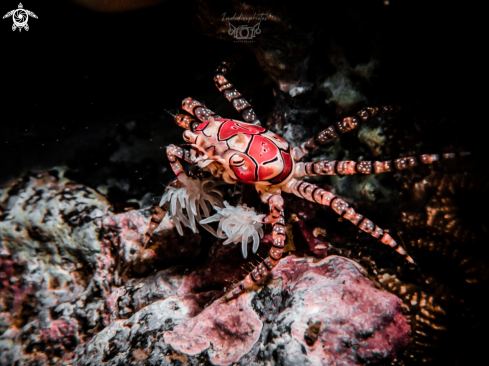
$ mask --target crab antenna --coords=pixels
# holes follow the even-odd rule
[[[175,115],[169,112],[168,110],[164,109],[163,110],[167,113],[171,115],[171,116],[175,118]]]

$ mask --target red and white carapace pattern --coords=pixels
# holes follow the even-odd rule
[[[389,114],[396,111],[391,107],[365,108],[356,113],[353,117],[348,117],[332,125],[301,145],[292,148],[286,140],[261,126],[251,106],[225,77],[229,67],[225,64],[221,64],[214,78],[217,87],[241,114],[245,122],[222,118],[194,99],[188,98],[183,101],[182,107],[188,114],[179,114],[174,117],[176,124],[185,129],[183,137],[191,151],[186,150],[179,146],[171,145],[167,147],[167,156],[181,186],[187,179],[179,159],[208,170],[217,178],[233,184],[241,182],[254,185],[263,202],[269,203],[270,212],[263,221],[272,225],[273,244],[268,257],[246,276],[233,291],[227,294],[225,298],[230,299],[261,280],[277,265],[282,256],[286,236],[282,192],[294,194],[302,198],[324,206],[328,206],[339,215],[384,244],[393,248],[409,262],[414,263],[413,259],[405,251],[388,233],[357,212],[346,202],[332,193],[301,179],[305,177],[324,175],[375,174],[414,167],[420,164],[429,164],[440,159],[451,158],[469,153],[452,154],[429,154],[384,161],[333,161],[299,162],[305,155],[325,145],[373,117]],[[151,220],[150,227],[146,235],[147,241],[163,217],[164,211],[157,206]]]
[[[202,147],[206,154],[219,152],[221,156],[225,156],[226,162],[233,174],[231,174],[232,179],[239,182],[255,184],[279,184],[286,180],[291,174],[294,166],[291,156],[291,149],[289,143],[279,136],[259,126],[228,119],[217,118],[212,121],[207,121],[198,125],[194,132],[195,134],[194,144]]]

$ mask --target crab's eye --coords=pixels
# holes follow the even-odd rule
[[[237,155],[233,155],[230,160],[230,162],[231,166],[235,167],[239,167],[243,165],[244,165],[245,161],[241,156]]]
[[[188,130],[183,133],[183,138],[186,142],[191,143],[195,143],[197,136],[197,135]]]
[[[256,165],[250,157],[245,154],[237,153],[230,157],[229,162],[229,166],[236,176],[237,179],[242,181],[251,182],[256,181]]]

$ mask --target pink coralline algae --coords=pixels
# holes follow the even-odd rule
[[[337,255],[323,258],[287,256],[276,266],[265,285],[228,302],[222,301],[228,281],[243,275],[241,264],[246,263],[238,246],[225,246],[218,240],[203,253],[199,236],[189,231],[181,238],[167,217],[154,233],[151,243],[143,245],[145,231],[149,222],[149,210],[131,211],[113,216],[105,199],[95,191],[68,181],[61,176],[46,174],[30,178],[3,192],[0,230],[0,365],[203,365],[360,365],[394,360],[408,345],[410,328],[401,312],[401,301],[395,296],[374,287],[357,263]],[[309,235],[305,240],[315,247],[319,239],[307,233],[308,228],[299,221],[300,231]],[[269,243],[265,237],[262,241],[263,251]]]
[[[282,337],[289,345],[280,351],[284,361],[290,364],[339,365],[354,365],[383,360],[395,354],[408,345],[410,328],[401,312],[402,302],[395,296],[376,289],[362,273],[362,269],[354,262],[342,257],[331,256],[316,263],[310,263],[305,260],[292,257],[285,258],[274,271],[273,276],[284,278],[284,289],[288,296],[284,308],[276,321],[285,332]]]
[[[160,292],[160,299],[136,312],[126,321],[116,321],[95,337],[80,352],[79,365],[96,365],[103,360],[111,365],[121,365],[143,353],[152,364],[170,365],[176,360],[180,360],[185,364],[200,364],[204,359],[214,365],[264,365],[268,362],[287,365],[359,365],[392,359],[408,345],[410,328],[401,312],[401,301],[393,295],[376,289],[369,280],[364,277],[361,267],[346,258],[334,256],[315,262],[310,258],[299,258],[289,255],[273,271],[273,279],[261,290],[243,295],[229,302],[214,301],[196,313],[192,294],[186,292],[189,288],[185,283],[188,277],[180,272],[162,271],[135,285],[143,293],[148,293],[145,287],[152,286],[154,295]],[[153,283],[159,283],[159,289],[154,287]]]
[[[355,365],[388,359],[404,348],[409,340],[409,327],[401,312],[401,301],[391,294],[378,290],[363,276],[361,268],[352,261],[339,257],[330,257],[316,263],[292,256],[283,260],[273,271],[273,276],[276,280],[260,292],[245,295],[228,303],[215,302],[198,315],[185,321],[170,331],[165,332],[165,341],[174,349],[188,356],[194,356],[206,351],[211,362],[216,365],[227,365],[238,361],[243,357],[251,362],[252,354],[256,364],[262,364],[257,360],[276,359],[278,364],[345,365]],[[263,298],[268,294],[272,302]],[[273,307],[280,298],[279,306]]]
[[[246,355],[258,341],[262,328],[262,323],[257,315],[248,303],[249,295],[244,295],[237,300],[224,304],[216,302],[207,308],[197,316],[189,319],[170,331],[165,332],[164,340],[175,350],[187,355],[194,356],[206,352],[213,365],[228,365],[234,362],[238,362],[242,356]]]

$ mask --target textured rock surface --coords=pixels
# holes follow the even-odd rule
[[[196,315],[183,285],[178,290],[174,285],[186,281],[186,276],[181,273],[160,272],[154,275],[167,291],[155,290],[162,298],[136,312],[128,320],[116,320],[86,344],[78,349],[78,365],[97,365],[101,360],[111,365],[124,365],[143,354],[149,365],[169,365],[176,360],[180,360],[185,364],[198,364],[204,359],[215,365],[243,364],[322,365],[332,364],[343,365],[358,365],[371,362],[393,359],[408,344],[410,327],[401,313],[401,301],[397,297],[377,289],[362,274],[363,270],[355,263],[345,258],[332,256],[315,263],[312,257],[308,259],[291,256],[283,260],[273,272],[273,280],[258,292],[246,294],[228,303],[213,302]],[[147,282],[155,281],[150,277]]]
[[[2,190],[2,214],[0,222],[0,331],[1,364],[9,365],[19,361],[24,364],[31,362],[50,363],[69,362],[73,357],[75,348],[109,325],[113,320],[124,316],[127,306],[134,308],[140,306],[137,301],[124,302],[133,290],[129,283],[127,289],[119,287],[123,279],[134,272],[139,273],[148,267],[147,262],[158,258],[158,251],[148,250],[149,254],[143,250],[140,240],[150,220],[144,212],[132,211],[122,215],[112,216],[107,200],[95,191],[64,178],[62,170],[54,170],[48,173],[27,176],[9,188]],[[177,260],[182,257],[182,252],[194,257],[199,238],[194,235],[188,235],[185,240],[181,237],[173,242],[181,245],[166,257],[170,260]],[[170,229],[172,225],[165,220],[156,232],[154,239],[157,245],[165,235],[176,236]],[[144,296],[138,294],[137,300],[145,301]]]
[[[238,264],[242,262],[239,246],[224,246],[217,240],[202,261],[189,268],[186,264],[200,253],[198,235],[174,236],[173,225],[166,219],[155,233],[151,249],[143,247],[142,241],[149,219],[145,211],[131,211],[117,215],[110,214],[110,205],[97,192],[67,180],[59,170],[48,173],[27,177],[2,193],[4,212],[0,222],[1,254],[1,364],[45,365],[49,364],[108,365],[143,364],[147,365],[198,364],[228,365],[303,364],[317,365],[328,364],[359,365],[367,361],[393,360],[408,344],[410,328],[401,312],[401,299],[374,287],[358,264],[345,258],[333,256],[322,259],[288,256],[276,267],[265,287],[227,303],[220,302],[227,281],[242,274]],[[308,232],[298,217],[296,222],[304,233],[310,252],[323,242]],[[268,236],[262,242],[262,250],[267,250]]]
[[[282,261],[273,273],[273,277],[282,277],[284,281],[283,309],[270,329],[273,341],[265,347],[265,353],[277,351],[279,364],[299,364],[322,365],[328,364],[351,365],[390,359],[406,346],[410,329],[400,311],[401,303],[398,298],[374,288],[371,282],[364,277],[362,268],[354,262],[341,257],[331,256],[315,263],[293,257],[289,257]]]
[[[222,116],[239,119],[239,115],[213,85],[212,70],[238,48],[245,54],[228,78],[253,105],[261,121],[295,145],[361,107],[388,104],[401,106],[401,112],[391,118],[374,120],[309,156],[307,160],[330,159],[388,159],[423,153],[473,151],[471,157],[381,175],[312,178],[315,183],[334,192],[393,236],[417,262],[416,268],[403,263],[395,253],[325,208],[286,196],[287,251],[323,259],[327,253],[345,256],[362,264],[373,284],[400,297],[412,330],[409,348],[395,366],[426,364],[460,365],[485,363],[489,323],[489,255],[487,219],[479,213],[489,205],[487,138],[481,131],[486,94],[477,92],[483,90],[485,11],[474,11],[476,3],[427,3],[371,0],[329,2],[318,11],[313,3],[271,0],[255,2],[193,0],[180,2],[170,1],[158,7],[119,14],[102,14],[85,11],[70,1],[45,2],[28,8],[43,18],[27,34],[7,31],[2,43],[13,57],[3,57],[4,69],[18,72],[4,72],[2,82],[10,89],[3,96],[1,139],[0,185],[8,183],[28,170],[48,169],[63,164],[69,167],[67,176],[106,195],[116,214],[128,207],[147,207],[159,201],[164,185],[175,179],[163,152],[166,145],[182,143],[182,132],[163,109],[175,112],[184,97],[192,96]],[[139,286],[139,280],[171,265],[175,255],[189,273],[186,283],[192,296],[194,316],[220,293],[227,280],[242,279],[244,262],[235,247],[221,248],[202,232],[202,241],[185,254],[181,244],[166,247],[163,241],[144,252],[136,239],[124,256],[109,235],[100,247],[112,250],[119,286],[134,277],[133,286]],[[28,266],[13,253],[2,258],[2,288],[10,289],[2,294],[1,357],[10,357],[16,330],[36,318],[37,304],[29,286],[8,279],[19,278]],[[84,343],[104,327],[95,311],[104,294],[94,285],[77,307],[78,334]],[[237,43],[222,15],[249,16],[268,13],[260,25],[261,33],[250,42]],[[113,293],[107,307],[120,297],[121,319],[131,318],[133,310],[152,302],[150,287],[130,287],[125,294]],[[83,291],[96,275],[82,260],[74,272]],[[32,351],[45,350],[57,360],[48,343],[38,343]],[[174,251],[168,263],[161,263],[166,251]],[[265,256],[269,243],[265,237],[260,254]],[[95,321],[83,320],[80,306],[90,318],[93,313]],[[12,316],[10,310],[14,303],[22,316]],[[253,203],[260,213],[267,213],[268,207]],[[119,238],[117,225],[106,233]],[[56,321],[64,314],[53,312],[49,315]],[[229,20],[235,27],[249,22]],[[63,354],[65,345],[54,347]],[[32,62],[32,55],[42,55]]]
[[[54,170],[49,173],[26,177],[11,187],[2,191],[2,206],[4,210],[0,223],[0,265],[2,269],[2,285],[0,290],[1,324],[3,333],[0,337],[1,359],[2,364],[11,364],[18,359],[22,363],[36,360],[42,364],[54,358],[68,361],[72,356],[72,351],[82,340],[81,328],[85,328],[84,334],[93,333],[98,328],[108,324],[105,300],[108,294],[108,283],[105,278],[108,269],[100,254],[105,250],[99,238],[102,217],[108,213],[109,206],[105,198],[92,189],[73,183],[62,177],[62,171]]]

